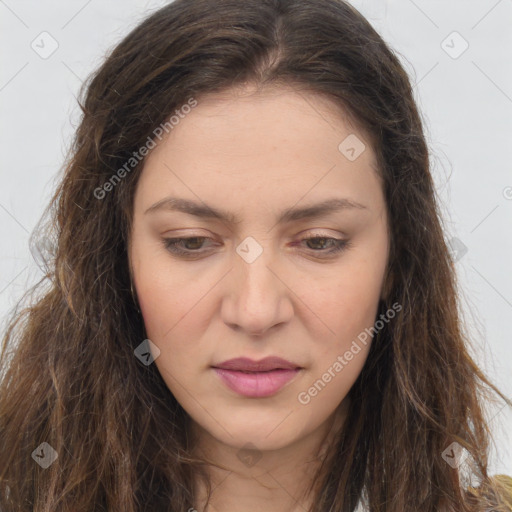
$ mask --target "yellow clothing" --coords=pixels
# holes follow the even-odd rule
[[[505,475],[495,475],[490,479],[501,488],[500,495],[506,504],[510,506],[510,510],[512,511],[512,477]],[[470,487],[467,491],[470,495],[478,496],[482,496],[482,492],[479,486],[475,488]]]

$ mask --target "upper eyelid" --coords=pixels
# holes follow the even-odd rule
[[[307,232],[304,234],[300,234],[293,238],[301,239],[316,238],[330,238],[338,240],[346,240],[347,242],[348,238],[344,238],[344,234],[339,236],[328,234],[316,232]],[[194,234],[190,235],[166,236],[161,237],[165,240],[187,240],[197,238],[203,238],[207,240],[216,241],[216,238],[211,236],[205,235]]]
[[[316,227],[308,228],[302,230],[293,237],[317,236],[337,238],[337,236],[348,237],[348,233],[337,229],[325,227]],[[160,235],[165,238],[205,238],[216,239],[215,235],[208,234],[190,233],[189,230],[199,229],[203,229],[198,227],[196,228],[185,228],[170,230]],[[326,233],[322,233],[321,230],[336,231],[338,234]]]
[[[204,239],[208,241],[214,241],[209,247],[198,249],[183,249],[183,251],[193,253],[199,253],[202,251],[204,252],[213,246],[215,246],[215,239],[211,237],[199,235],[187,236],[163,237],[162,239],[164,243],[168,243],[173,242],[177,245],[181,243],[189,241],[191,239]],[[340,238],[335,236],[331,236],[319,233],[312,233],[310,234],[296,237],[298,241],[301,242],[305,240],[316,239],[324,239],[334,241],[338,244],[344,244],[348,246],[350,244],[350,240],[344,237]]]

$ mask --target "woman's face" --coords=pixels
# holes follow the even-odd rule
[[[203,99],[176,123],[169,136],[149,152],[136,190],[129,256],[137,293],[148,336],[160,352],[154,363],[174,396],[197,425],[220,442],[239,448],[249,442],[264,451],[296,443],[327,423],[348,392],[365,364],[371,339],[361,335],[375,323],[388,257],[388,237],[385,201],[377,175],[375,155],[365,136],[347,123],[335,107],[320,97],[283,88],[251,95],[228,93]],[[274,355],[292,363],[293,369],[251,373],[214,369],[227,360],[244,357],[257,361]],[[191,238],[167,243],[170,238]],[[330,200],[329,207],[316,209]]]

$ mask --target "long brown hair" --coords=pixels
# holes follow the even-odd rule
[[[131,161],[135,152],[155,138],[161,124],[170,129],[169,117],[189,101],[242,84],[286,85],[326,97],[342,107],[372,140],[386,197],[391,239],[387,307],[396,302],[404,306],[375,339],[363,370],[351,390],[349,419],[313,480],[315,497],[312,512],[353,512],[359,497],[364,496],[372,512],[437,511],[443,508],[459,511],[508,510],[499,497],[498,483],[488,475],[489,426],[485,420],[482,400],[498,396],[512,405],[479,369],[468,353],[469,338],[460,317],[454,262],[445,242],[440,212],[429,168],[429,154],[408,77],[396,56],[355,8],[340,0],[178,0],[152,14],[123,39],[84,85],[79,100],[83,115],[60,183],[45,214],[51,214],[39,233],[54,244],[55,254],[48,253],[40,296],[11,318],[2,344],[0,396],[0,510],[7,512],[185,511],[193,507],[195,476],[204,473],[202,464],[192,456],[188,416],[166,386],[155,365],[143,365],[133,352],[146,339],[143,320],[132,297],[127,255],[134,191],[145,160]],[[467,450],[466,465],[449,464],[443,454],[449,447]],[[54,460],[45,468],[36,463],[37,456]],[[482,489],[480,493],[465,491],[470,485]]]

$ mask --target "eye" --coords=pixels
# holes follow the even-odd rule
[[[199,256],[207,251],[202,249],[204,241],[213,239],[206,237],[199,236],[197,237],[165,238],[162,241],[166,250],[177,256],[186,257],[194,257]],[[342,251],[348,248],[352,244],[347,240],[340,239],[319,235],[312,235],[314,236],[304,238],[299,241],[292,244],[294,247],[305,242],[308,246],[313,241],[316,248],[307,247],[310,252],[328,256]],[[318,240],[322,243],[317,244]]]
[[[202,241],[209,239],[208,237],[189,237],[187,238],[167,238],[163,239],[164,247],[170,252],[176,255],[181,256],[192,256],[199,253],[198,248],[199,250],[203,243]],[[193,247],[184,249],[182,244],[183,244]]]
[[[313,253],[319,253],[325,255],[331,255],[342,251],[347,249],[352,244],[347,240],[339,239],[316,234],[314,235],[303,239],[298,243],[305,242]],[[310,248],[310,242],[316,242],[312,245],[318,248]],[[318,241],[322,242],[320,244],[316,243]],[[296,242],[292,245],[298,245]]]

